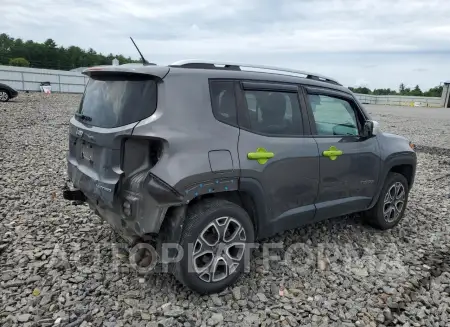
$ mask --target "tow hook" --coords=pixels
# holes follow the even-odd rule
[[[73,204],[77,205],[85,202],[86,201],[86,197],[81,190],[73,188],[70,188],[68,184],[67,183],[62,187],[63,198],[70,201],[73,201]]]

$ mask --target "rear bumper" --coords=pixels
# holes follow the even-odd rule
[[[149,234],[157,234],[160,228],[168,209],[172,206],[181,204],[181,196],[177,197],[173,192],[173,190],[169,189],[148,172],[141,172],[122,183],[121,187],[117,186],[108,190],[99,183],[80,171],[76,166],[69,162],[68,165],[69,183],[63,186],[63,196],[65,200],[87,202],[92,210],[100,217],[107,222],[123,237],[131,241],[137,237],[142,237]],[[130,209],[129,214],[125,214],[124,205],[125,201]]]

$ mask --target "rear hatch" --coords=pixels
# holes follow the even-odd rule
[[[121,164],[121,149],[124,139],[131,135],[136,124],[143,119],[149,117],[155,112],[157,105],[158,84],[168,71],[168,67],[140,67],[138,74],[134,69],[118,67],[95,69],[90,69],[85,72],[90,78],[77,111],[70,121],[70,128],[68,162],[68,174],[75,187],[79,189],[90,199],[112,207],[115,193],[122,173]]]

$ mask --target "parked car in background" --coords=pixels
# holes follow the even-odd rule
[[[0,102],[6,102],[13,98],[14,98],[18,96],[18,92],[14,89],[6,84],[0,83]]]

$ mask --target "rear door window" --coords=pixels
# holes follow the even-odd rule
[[[302,120],[299,101],[296,93],[277,91],[244,90],[248,120],[249,125],[247,129],[256,133],[271,136],[298,136],[303,135]]]
[[[103,75],[91,76],[87,86],[79,108],[78,113],[86,117],[83,121],[91,125],[106,128],[112,128],[122,126],[139,121],[151,116],[155,112],[157,105],[157,85],[156,81],[145,75],[130,74],[122,74],[118,75]]]

